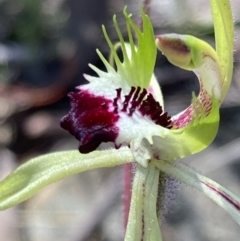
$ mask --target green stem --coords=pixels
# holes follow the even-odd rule
[[[158,190],[159,174],[158,168],[154,164],[150,163],[146,169],[140,165],[138,165],[134,179],[132,190],[132,196],[129,216],[127,228],[125,237],[125,241],[162,241],[161,233],[158,220],[156,206]]]

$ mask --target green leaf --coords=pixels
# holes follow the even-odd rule
[[[107,167],[111,167],[125,163],[132,162],[132,155],[129,148],[121,148],[117,150],[113,149],[112,150],[96,151],[89,154],[81,154],[77,151],[64,151],[45,155],[34,158],[20,166],[2,181],[0,183],[0,210],[4,210],[20,203],[34,195],[37,191],[50,184],[59,180],[75,174],[97,168]]]
[[[155,165],[162,171],[171,176],[197,189],[202,192],[211,199],[222,208],[240,225],[240,198],[228,190],[212,180],[202,175],[188,167],[178,162],[162,161],[155,161]]]

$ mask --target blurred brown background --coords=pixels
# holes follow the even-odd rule
[[[139,0],[18,0],[0,0],[0,172],[1,179],[17,166],[32,157],[45,153],[61,150],[77,148],[78,142],[59,127],[59,119],[68,112],[69,104],[66,94],[76,86],[85,82],[82,76],[83,73],[93,74],[86,64],[91,63],[103,67],[94,50],[99,47],[106,56],[110,53],[101,33],[101,24],[105,24],[113,40],[117,38],[111,20],[113,14],[117,14],[120,25],[124,30],[123,6],[127,5],[137,24],[139,20]],[[13,241],[92,241],[96,240],[109,241],[123,240],[121,195],[122,181],[122,172],[120,168],[93,171],[81,174],[50,185],[28,201],[14,208],[0,213],[0,240]],[[240,64],[240,41],[239,37],[240,11],[239,0],[232,0],[236,29],[235,64],[233,84],[221,110],[221,123],[218,135],[213,144],[204,152],[183,160],[197,170],[222,184],[240,196]],[[238,241],[240,237],[240,228],[227,214],[200,193],[182,184],[162,225],[164,240],[169,241]],[[214,46],[214,37],[209,0],[152,0],[150,6],[150,14],[156,34],[171,32],[191,34],[204,39]],[[159,54],[157,60],[156,73],[165,97],[166,109],[171,115],[179,112],[190,104],[192,90],[198,91],[198,82],[192,73],[178,69],[169,64],[163,55]]]

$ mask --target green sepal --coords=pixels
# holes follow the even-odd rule
[[[229,0],[211,0],[211,6],[214,25],[214,29],[216,45],[216,51],[218,55],[220,62],[221,69],[223,82],[222,85],[222,101],[223,101],[228,91],[229,87],[231,83],[233,70],[233,61],[234,39],[234,29],[232,12],[230,2]]]
[[[133,161],[131,151],[127,148],[121,148],[117,150],[113,149],[111,150],[97,151],[87,154],[81,154],[77,151],[65,151],[44,155],[34,158],[20,166],[2,181],[0,183],[0,211],[16,205],[24,201],[32,196],[42,188],[50,184],[59,180],[75,174],[93,169],[105,167],[111,167]]]
[[[163,172],[190,186],[197,189],[202,192],[211,199],[223,209],[240,225],[240,198],[230,191],[214,181],[190,168],[185,165],[178,162],[164,161],[160,160],[155,161],[155,165]]]

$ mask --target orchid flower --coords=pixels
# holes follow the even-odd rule
[[[79,151],[66,151],[49,154],[37,157],[20,166],[0,183],[0,210],[7,209],[29,198],[42,188],[51,183],[74,174],[97,168],[117,166],[123,164],[136,163],[136,169],[132,186],[132,192],[130,208],[125,236],[125,241],[147,241],[162,240],[160,227],[159,223],[163,215],[170,178],[176,179],[199,190],[205,194],[230,214],[235,221],[240,225],[240,198],[212,180],[176,160],[201,151],[210,145],[217,133],[219,122],[219,108],[226,95],[231,82],[233,67],[233,21],[229,0],[211,0],[211,5],[215,31],[216,43],[216,52],[209,44],[193,36],[173,34],[161,35],[155,37],[151,23],[147,15],[142,12],[143,30],[139,29],[132,20],[130,15],[124,10],[129,41],[125,43],[115,16],[113,20],[123,57],[123,61],[119,58],[116,47],[111,41],[104,26],[103,32],[111,51],[112,57],[116,65],[116,70],[105,58],[99,50],[96,51],[106,68],[105,72],[92,65],[89,66],[97,73],[98,77],[83,75],[90,83],[77,87],[77,92],[69,94],[71,101],[71,110],[61,121],[61,127],[65,129],[79,140]],[[195,73],[199,79],[200,91],[197,97],[193,93],[191,106],[171,118],[164,110],[162,94],[153,73],[156,59],[157,48],[165,55],[172,64]],[[105,142],[111,146],[104,150],[97,150]],[[137,46],[134,42],[133,31],[137,39]]]

